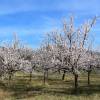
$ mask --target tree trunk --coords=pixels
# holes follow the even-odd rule
[[[88,85],[90,85],[90,76],[92,69],[91,70],[92,65],[90,65],[88,71]]]
[[[31,82],[32,78],[32,70],[30,73],[30,77],[29,81]]]
[[[46,71],[44,71],[44,80],[43,81],[45,86],[46,80]]]
[[[75,87],[75,91],[77,91],[78,85],[78,75],[76,73],[74,76],[75,80],[73,81],[75,81],[74,85]]]
[[[62,78],[63,81],[65,79],[65,75],[66,71],[64,70]]]
[[[9,83],[11,79],[11,73],[9,76]]]
[[[59,74],[61,74],[60,69],[58,71]]]
[[[10,85],[12,77],[12,74],[9,74],[9,80],[8,85]]]
[[[46,80],[48,80],[48,70],[46,70]]]
[[[90,76],[91,72],[89,70],[88,72],[88,85],[90,85]]]

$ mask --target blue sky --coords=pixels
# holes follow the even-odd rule
[[[100,0],[0,0],[0,41],[5,40],[11,40],[13,36],[13,32],[16,32],[18,35],[21,41],[32,46],[34,48],[35,48],[39,47],[42,40],[45,34],[45,33],[49,32],[54,29],[60,27],[63,18],[64,18],[68,19],[70,15],[74,15],[75,17],[75,25],[78,26],[83,23],[87,20],[92,18],[96,15],[99,16],[100,14]],[[99,19],[96,24],[94,28],[92,29],[91,33],[96,33],[94,34],[95,38],[95,42],[94,43],[96,49],[99,45],[100,46],[100,24],[100,19]]]

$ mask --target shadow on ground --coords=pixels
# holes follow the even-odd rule
[[[4,91],[8,91],[11,92],[11,96],[13,96],[15,98],[20,99],[25,98],[32,97],[44,94],[55,95],[59,96],[68,95],[74,95],[81,96],[79,95],[84,96],[85,94],[85,96],[97,93],[99,94],[100,92],[100,85],[92,85],[88,86],[83,84],[81,87],[80,85],[77,91],[77,93],[74,89],[73,84],[73,80],[63,81],[60,79],[50,79],[48,80],[48,84],[44,85],[43,84],[39,84],[40,81],[42,81],[42,77],[37,77],[36,79],[36,77],[31,81],[33,82],[29,82],[29,80],[27,77],[25,78],[26,77],[22,78],[23,77],[18,78],[20,77],[16,78],[16,80],[14,79],[9,83],[11,84],[6,84],[9,82],[7,81],[1,81],[0,84],[0,88],[4,90]]]

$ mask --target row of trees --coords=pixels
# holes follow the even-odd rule
[[[75,79],[75,87],[77,90],[78,84],[78,78],[79,74],[83,71],[87,71],[88,73],[88,84],[90,84],[90,75],[92,70],[96,70],[100,67],[99,62],[100,59],[98,55],[96,55],[94,51],[91,48],[92,45],[89,43],[91,43],[89,39],[89,34],[91,29],[95,23],[97,19],[97,17],[95,17],[91,20],[87,22],[78,28],[76,29],[74,26],[74,21],[73,17],[70,17],[70,21],[67,23],[64,19],[63,24],[63,26],[61,30],[57,30],[52,32],[48,34],[47,35],[46,40],[43,47],[41,48],[41,52],[42,56],[40,57],[42,62],[41,63],[44,68],[44,69],[48,74],[48,70],[51,69],[54,71],[56,70],[60,72],[61,71],[63,72],[63,76],[62,79],[64,79],[66,71],[67,72],[69,72],[73,74]]]
[[[97,17],[95,17],[91,20],[88,21],[76,29],[74,25],[74,21],[73,17],[70,17],[70,21],[69,22],[63,21],[63,25],[61,30],[56,30],[49,33],[47,35],[44,42],[42,43],[41,47],[36,50],[34,50],[30,48],[20,44],[20,43],[16,37],[16,35],[14,36],[14,40],[13,42],[9,44],[7,43],[0,48],[0,76],[2,77],[9,76],[9,81],[16,71],[22,71],[26,72],[30,74],[30,80],[31,82],[32,74],[33,70],[40,71],[44,73],[44,84],[45,82],[45,81],[48,77],[49,72],[56,73],[56,72],[63,73],[62,79],[64,80],[65,74],[70,72],[71,73],[72,73],[74,77],[75,89],[77,89],[78,85],[78,78],[81,72],[84,71],[88,72],[88,84],[90,84],[90,75],[92,70],[96,70],[100,68],[100,56],[94,52],[91,48],[92,46],[89,39],[89,34],[91,29],[95,23],[97,19]]]
[[[34,54],[32,49],[23,45],[22,46],[16,36],[16,34],[14,34],[14,38],[13,41],[9,43],[10,42],[6,43],[8,42],[3,42],[3,44],[0,48],[0,76],[4,78],[7,77],[8,77],[10,82],[11,78],[14,74],[15,73],[19,71],[30,72],[31,72],[31,70],[33,67],[33,61],[34,63],[33,59],[34,61],[33,56]]]

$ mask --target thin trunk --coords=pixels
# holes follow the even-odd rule
[[[88,85],[90,85],[90,76],[92,69],[91,70],[92,65],[90,65],[88,71]]]
[[[59,75],[60,73],[60,68],[58,71]]]
[[[76,73],[74,76],[75,80],[73,81],[75,81],[74,85],[75,87],[75,91],[77,91],[78,85],[78,75]]]
[[[30,73],[30,80],[29,81],[33,80],[32,79],[32,70]]]
[[[46,82],[46,71],[44,71],[44,80],[43,81],[45,85]]]
[[[11,73],[9,76],[9,82],[11,79]]]
[[[46,80],[48,80],[48,70],[46,70]]]
[[[9,74],[9,80],[8,85],[10,85],[12,77],[12,74]]]
[[[65,75],[66,71],[64,70],[62,78],[63,81],[65,79]]]
[[[89,70],[88,72],[88,85],[90,85],[90,76],[91,72]]]

